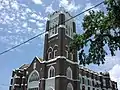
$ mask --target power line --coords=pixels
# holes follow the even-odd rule
[[[97,4],[94,6],[90,8],[85,10],[78,14],[65,21],[66,22],[74,18],[75,18],[80,15],[86,12],[91,10],[91,9],[95,8],[104,3],[104,1],[100,2],[99,4]]]
[[[45,33],[46,32],[43,32],[39,34],[23,42],[15,46],[13,46],[13,47],[2,52],[0,54],[1,55],[7,52],[20,46],[32,40]]]
[[[7,87],[11,85],[4,84],[0,84],[0,86],[2,86]]]
[[[45,33],[47,33],[45,32],[47,31],[43,32],[25,41],[15,46],[13,46],[13,47],[2,52],[0,54],[1,55],[10,51],[28,42],[38,37],[39,36],[40,36]],[[77,17],[78,16],[96,7],[102,4],[103,3],[105,2],[104,1],[100,2],[99,4],[97,4],[94,6],[90,8],[85,10],[78,14],[68,19],[61,23],[69,22],[68,21],[70,20]],[[57,26],[53,26],[55,27],[48,29],[50,30],[54,28],[59,26],[59,23]]]

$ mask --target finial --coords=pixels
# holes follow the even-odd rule
[[[60,8],[60,12],[65,12],[65,8],[61,6]]]

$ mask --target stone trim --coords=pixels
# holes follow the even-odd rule
[[[14,79],[19,78],[21,77],[16,75],[13,77],[13,79],[16,78]]]
[[[49,34],[48,30],[47,32],[46,30],[45,34]]]
[[[39,63],[47,63],[55,61],[59,58],[67,59],[66,60],[66,61],[72,64],[74,64],[78,65],[78,62],[74,62],[68,59],[64,56],[58,56],[55,58],[47,61],[43,61]]]
[[[66,28],[65,25],[59,25],[58,28]]]
[[[50,66],[56,64],[56,61],[55,63],[51,63],[46,66]]]
[[[14,84],[14,86],[21,86],[18,84]]]
[[[48,78],[51,78],[50,75],[51,77],[51,74],[53,74],[53,73],[52,73],[49,72],[52,70],[54,71],[54,73],[54,75],[52,75],[55,76],[55,69],[54,66],[50,66],[52,67],[49,67],[48,72]]]
[[[73,79],[66,77],[68,76],[60,75],[56,75],[55,77],[47,78],[48,79],[42,78],[39,80],[45,80],[58,78],[64,78],[74,81],[81,81],[78,79]]]

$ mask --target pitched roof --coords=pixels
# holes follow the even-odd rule
[[[30,64],[24,64],[18,69],[24,69],[28,68]]]
[[[41,58],[36,56],[36,57],[40,63],[41,62],[44,60]]]

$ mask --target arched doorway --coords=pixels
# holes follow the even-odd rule
[[[39,74],[35,69],[34,72],[33,70],[29,76],[28,81],[28,86],[27,90],[39,90],[39,83],[40,77],[39,79]]]

